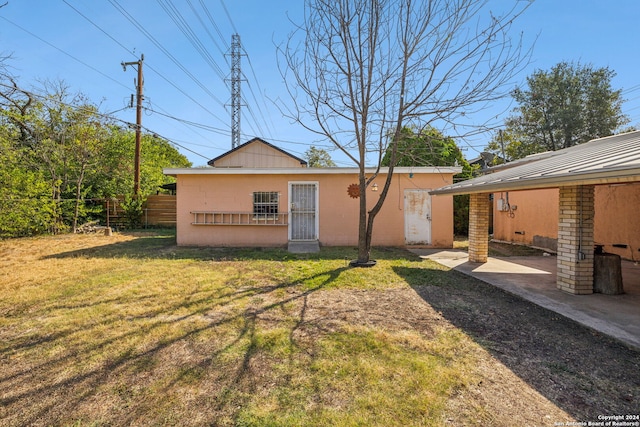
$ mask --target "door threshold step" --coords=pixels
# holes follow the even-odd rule
[[[319,241],[289,241],[288,246],[288,251],[292,253],[316,253],[320,251]]]

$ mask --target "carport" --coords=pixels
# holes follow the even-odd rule
[[[570,148],[538,155],[518,161],[516,166],[495,171],[476,178],[440,188],[429,192],[434,195],[453,195],[470,194],[469,219],[469,262],[486,264],[488,257],[489,223],[491,203],[490,195],[495,192],[551,188],[559,188],[558,243],[556,284],[558,289],[571,294],[592,294],[594,287],[593,279],[594,267],[594,186],[599,185],[619,185],[640,182],[640,131],[636,131],[594,140]]]

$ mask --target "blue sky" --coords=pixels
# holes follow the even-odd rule
[[[22,88],[31,90],[39,86],[37,81],[63,79],[72,92],[82,92],[101,107],[101,111],[128,122],[135,122],[135,110],[126,108],[134,90],[135,68],[123,70],[120,62],[138,61],[140,53],[144,54],[145,105],[148,109],[143,117],[143,126],[170,140],[197,166],[231,149],[228,77],[230,73],[228,51],[232,34],[239,33],[246,56],[242,56],[242,70],[247,80],[242,85],[243,98],[250,107],[243,107],[241,125],[242,143],[256,135],[301,157],[310,145],[328,149],[332,147],[282,116],[271,100],[288,98],[277,64],[275,45],[285,41],[293,26],[289,19],[300,22],[303,10],[303,0],[270,1],[244,0],[135,0],[8,0],[8,4],[0,10],[0,55],[13,55],[8,63]],[[640,5],[636,0],[537,0],[513,26],[514,34],[522,32],[529,43],[536,40],[530,65],[519,75],[514,84],[520,84],[536,69],[548,69],[563,60],[609,68],[618,73],[613,80],[614,88],[622,89],[625,102],[623,110],[631,119],[631,124],[640,128],[640,60],[636,51],[640,43],[640,32],[636,28]],[[179,11],[207,52],[203,56],[193,47],[166,11],[174,7]],[[458,140],[467,158],[473,158],[486,146],[492,134],[488,133]],[[501,122],[508,112],[507,100],[483,112]],[[518,0],[490,0],[487,8],[499,10]],[[340,166],[353,166],[336,151],[330,151]],[[205,126],[194,126],[172,118],[185,120]],[[196,8],[203,25],[190,8]],[[155,46],[149,36],[162,48]],[[140,27],[131,22],[132,17]]]

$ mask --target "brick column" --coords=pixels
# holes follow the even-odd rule
[[[480,193],[478,194],[470,194],[469,217],[469,262],[483,263],[487,262],[488,253],[489,223],[490,202],[489,193]]]
[[[559,188],[559,216],[557,266],[557,287],[561,290],[574,294],[593,294],[594,234],[594,186],[570,186]]]

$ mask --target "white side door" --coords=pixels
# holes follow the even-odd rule
[[[431,244],[431,197],[427,189],[404,189],[404,209],[405,231],[405,245],[427,245]]]

